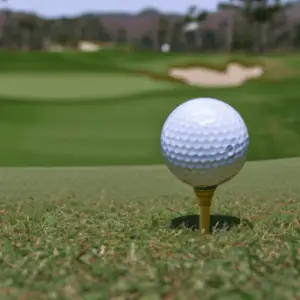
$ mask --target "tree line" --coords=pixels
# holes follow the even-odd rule
[[[295,4],[291,3],[283,3],[279,0],[231,0],[219,4],[218,12],[227,12],[227,18],[219,22],[216,17],[217,26],[208,26],[210,13],[200,10],[195,6],[189,7],[185,16],[173,19],[166,15],[160,14],[158,20],[149,31],[134,39],[129,38],[130,34],[125,28],[119,28],[118,33],[113,33],[101,23],[101,16],[88,14],[72,18],[45,19],[33,14],[17,13],[7,10],[1,12],[0,25],[0,40],[2,48],[28,51],[33,50],[45,50],[52,44],[59,44],[65,47],[75,48],[79,41],[85,40],[93,42],[112,42],[118,45],[132,46],[141,49],[155,51],[159,51],[162,45],[168,43],[173,51],[191,51],[195,52],[216,51],[250,51],[258,53],[277,50],[297,50],[300,46],[300,15],[298,22],[291,22],[286,14],[286,9]]]

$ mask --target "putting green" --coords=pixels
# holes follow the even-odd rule
[[[174,88],[174,83],[164,82],[140,75],[131,74],[109,73],[65,73],[61,74],[31,73],[24,73],[20,74],[0,74],[0,95],[19,99],[42,100],[75,100],[116,97],[121,95],[126,96],[134,94],[157,91],[158,90],[168,90]]]

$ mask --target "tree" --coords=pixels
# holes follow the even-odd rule
[[[183,29],[184,33],[184,37],[186,48],[186,49],[191,51],[200,50],[202,47],[202,41],[203,43],[202,34],[202,24],[206,19],[208,15],[209,14],[205,11],[198,11],[197,7],[195,6],[190,6],[188,10],[188,12],[184,19],[184,27]]]
[[[172,30],[170,30],[169,44],[170,44],[172,51],[183,51],[184,49],[184,43],[182,39],[183,35],[184,34],[180,34],[183,32],[183,26],[182,22],[178,21],[172,24]]]
[[[236,7],[234,4],[234,0],[229,0],[229,3],[219,3],[219,10],[227,10],[228,12],[228,17],[226,21],[225,21],[223,25],[224,25],[220,30],[224,33],[225,41],[224,39],[225,45],[225,49],[227,52],[231,52],[233,50],[234,36],[238,15]]]
[[[208,29],[204,29],[202,33],[202,38],[203,42],[202,47],[203,51],[214,51],[218,50],[218,42],[216,36],[216,32],[212,30]]]
[[[58,44],[65,47],[65,46],[69,46],[71,41],[70,36],[66,33],[60,33],[57,37],[56,42],[57,40]]]
[[[27,51],[31,49],[31,38],[32,34],[40,25],[40,21],[38,17],[33,15],[24,15],[19,18],[19,25],[22,31],[22,46],[23,50]]]
[[[141,47],[145,50],[149,50],[153,49],[153,43],[154,45],[153,39],[151,35],[152,34],[147,34],[145,35],[141,38],[140,43]]]
[[[7,12],[5,11],[1,11],[0,14],[0,37],[1,45],[3,45],[3,41],[5,33],[6,22],[7,18]]]
[[[295,32],[293,40],[293,45],[299,49],[300,47],[300,23],[299,23],[295,25],[294,32]]]
[[[239,10],[246,18],[249,23],[250,27],[252,31],[253,49],[254,52],[264,52],[268,45],[268,26],[276,14],[282,11],[283,7],[281,0],[232,0],[231,3],[234,4],[235,8]]]
[[[46,49],[51,44],[53,39],[52,35],[53,31],[53,28],[55,24],[55,20],[49,19],[45,20],[44,19],[40,27],[40,34],[42,49]]]
[[[117,33],[117,37],[116,40],[117,44],[122,45],[127,44],[128,40],[128,37],[127,30],[123,28],[120,28]]]
[[[169,43],[169,28],[170,26],[169,21],[166,16],[161,16],[159,19],[157,29],[157,41],[160,48],[164,43]]]

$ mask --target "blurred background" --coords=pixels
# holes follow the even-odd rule
[[[229,103],[240,112],[248,125],[251,141],[248,160],[259,160],[295,157],[300,153],[299,105],[298,94],[300,75],[300,1],[241,0],[225,1],[204,1],[190,5],[185,2],[163,1],[127,1],[124,5],[117,1],[100,2],[95,0],[73,2],[69,0],[59,4],[52,1],[22,0],[1,1],[0,20],[0,156],[0,166],[84,166],[107,165],[143,165],[163,163],[160,147],[160,132],[166,117],[176,106],[192,98],[201,97],[214,97]],[[253,66],[252,70],[246,70],[246,66]]]
[[[68,49],[92,50],[98,47],[110,47],[118,45],[124,45],[145,50],[160,51],[163,43],[168,43],[173,51],[253,51],[260,52],[268,50],[296,50],[300,44],[300,1],[293,1],[237,0],[227,1],[200,1],[198,5],[189,5],[184,1],[151,1],[151,4],[146,1],[127,1],[125,5],[117,1],[110,1],[103,3],[94,0],[74,2],[69,0],[59,4],[51,1],[23,0],[2,1],[1,20],[1,47],[7,49],[62,51]]]

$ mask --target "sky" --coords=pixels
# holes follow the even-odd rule
[[[80,14],[86,12],[108,12],[106,11],[115,12],[138,12],[145,8],[155,8],[164,12],[186,12],[188,6],[198,4],[199,9],[215,10],[217,6],[218,0],[204,0],[192,2],[183,0],[127,0],[125,1],[117,0],[46,0],[7,0],[7,2],[0,2],[0,7],[5,8],[9,8],[13,10],[19,10],[35,12],[42,16],[48,17],[69,16]],[[126,4],[119,4],[124,3]]]

